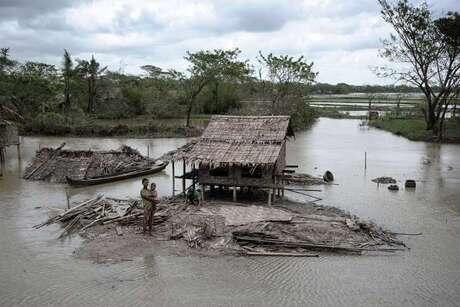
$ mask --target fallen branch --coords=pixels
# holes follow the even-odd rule
[[[306,253],[293,253],[273,252],[252,252],[248,251],[244,253],[244,255],[249,256],[266,256],[285,257],[316,257],[320,256],[318,254]]]

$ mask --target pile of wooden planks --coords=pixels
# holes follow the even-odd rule
[[[75,232],[84,230],[97,225],[105,225],[113,223],[124,224],[137,223],[141,222],[143,214],[143,210],[139,208],[140,200],[107,198],[102,195],[97,196],[97,197],[87,200],[76,205],[70,209],[65,211],[50,218],[43,223],[34,226],[35,230],[44,226],[56,223],[62,224],[64,228],[59,238],[61,238]],[[154,222],[158,223],[164,221],[165,218],[161,216],[154,216]]]

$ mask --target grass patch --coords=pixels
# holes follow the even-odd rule
[[[437,138],[433,137],[432,131],[426,130],[426,125],[424,119],[416,118],[418,119],[380,119],[371,121],[368,125],[391,132],[397,135],[403,136],[411,140],[418,141],[433,141]],[[445,142],[451,142],[458,143],[460,139],[460,119],[450,119],[445,122],[446,129],[445,130]]]

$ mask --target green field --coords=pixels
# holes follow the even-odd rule
[[[431,131],[426,130],[426,125],[424,119],[381,119],[377,120],[369,121],[369,125],[381,129],[391,132],[397,135],[403,136],[411,140],[418,141],[436,141],[436,140]],[[443,141],[447,142],[456,143],[460,142],[460,119],[451,119],[445,121],[445,137]]]

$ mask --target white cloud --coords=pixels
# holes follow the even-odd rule
[[[185,69],[186,64],[182,57],[189,50],[240,47],[244,56],[254,61],[259,51],[297,56],[304,55],[307,59],[315,62],[315,70],[319,72],[319,81],[332,83],[341,82],[360,84],[388,82],[377,78],[370,72],[369,67],[383,62],[378,57],[379,39],[388,36],[391,29],[381,21],[377,0],[340,1],[336,0],[202,0],[137,0],[50,1],[37,3],[24,0],[5,0],[0,2],[0,39],[2,45],[11,47],[12,54],[21,60],[47,61],[59,65],[64,47],[76,57],[87,57],[94,53],[99,60],[112,69],[118,69],[121,62],[127,72],[137,73],[141,64],[152,64],[166,68]],[[459,9],[458,1],[451,0],[431,1],[431,7],[438,12]]]

